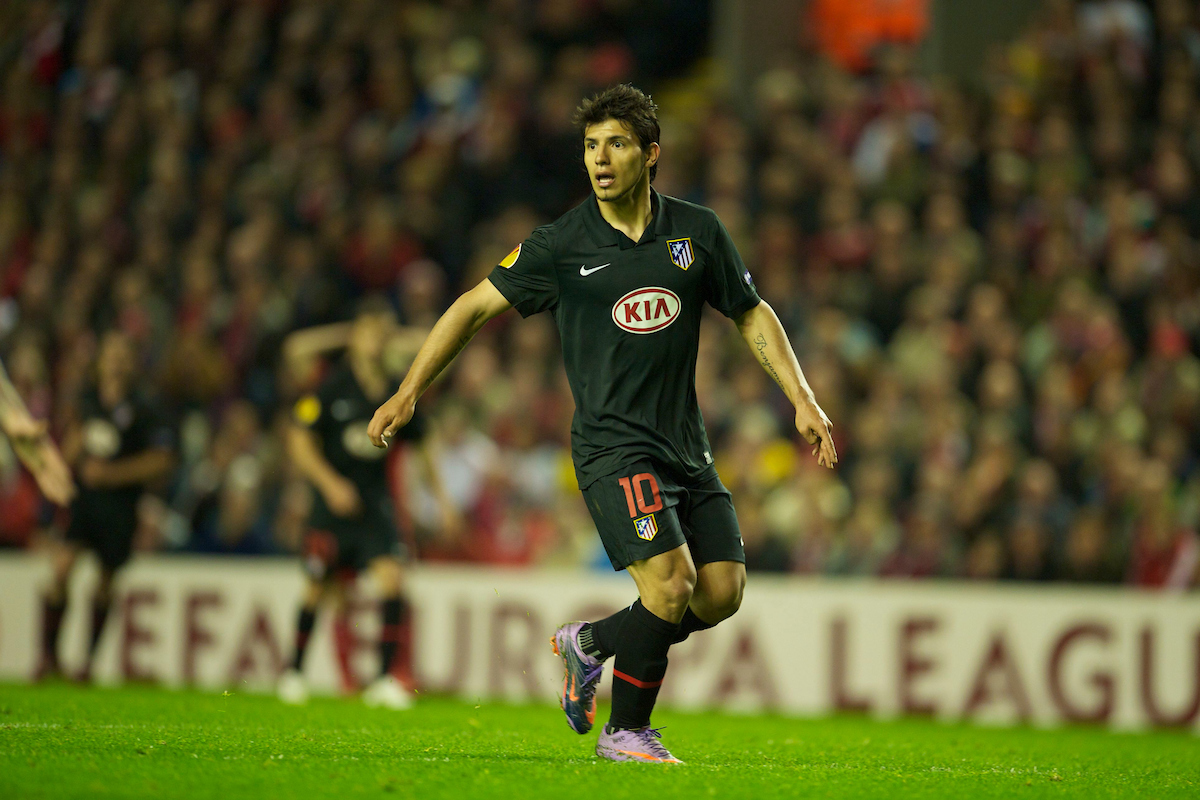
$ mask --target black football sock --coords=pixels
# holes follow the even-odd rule
[[[89,644],[88,657],[89,662],[93,659],[99,643],[111,608],[111,600],[106,598],[97,598],[93,600],[91,611],[91,620],[92,626]]]
[[[585,654],[603,661],[615,654],[619,628],[632,607],[627,607],[606,618],[583,625],[578,634],[579,644]],[[713,628],[715,624],[706,622],[697,616],[689,606],[680,624],[679,631],[673,644],[684,642],[692,633]]]
[[[401,622],[406,603],[400,597],[386,598],[382,603],[382,611],[383,623],[379,642],[380,664],[380,675],[387,675],[391,673],[401,633]]]
[[[58,639],[66,607],[65,599],[53,600],[44,597],[43,602],[42,636],[43,660],[47,667],[54,669],[58,669],[57,647]]]
[[[297,632],[295,644],[295,650],[292,663],[292,669],[302,672],[302,665],[309,639],[315,624],[316,608],[302,608],[299,613],[297,623]]]
[[[646,609],[639,599],[629,610],[618,633],[618,646],[616,654],[612,695],[612,710],[609,726],[614,729],[635,729],[647,726],[667,669],[669,648],[679,633],[679,624],[662,619]]]
[[[680,622],[679,633],[673,643],[679,643],[685,641],[692,633],[712,628],[716,624],[707,623],[696,615],[690,607],[686,609],[683,619]]]
[[[616,651],[620,627],[631,609],[632,605],[616,612],[608,617],[583,625],[580,630],[578,636],[580,647],[585,654],[603,661],[613,656]]]

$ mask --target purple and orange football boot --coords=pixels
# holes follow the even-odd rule
[[[624,729],[611,730],[607,725],[602,728],[596,747],[596,754],[601,758],[616,761],[633,761],[645,763],[685,764],[674,756],[661,744],[661,729],[646,727],[634,730]]]
[[[595,694],[603,671],[603,662],[584,653],[578,645],[578,634],[585,622],[571,622],[559,628],[551,640],[554,653],[562,658],[565,673],[560,703],[570,727],[578,734],[585,734],[593,728],[596,706]]]

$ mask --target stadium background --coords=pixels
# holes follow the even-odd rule
[[[139,553],[272,556],[294,554],[311,498],[282,451],[290,404],[322,375],[322,363],[287,357],[289,332],[344,319],[359,295],[387,292],[405,325],[424,327],[538,225],[587,195],[571,111],[584,94],[627,79],[651,92],[660,105],[664,155],[655,188],[714,208],[735,237],[763,295],[778,311],[834,430],[842,462],[834,473],[816,469],[792,433],[789,406],[720,318],[705,326],[696,384],[721,475],[734,494],[753,572],[997,582],[1052,582],[1126,585],[1094,597],[1102,610],[1154,600],[1132,589],[1181,592],[1196,584],[1200,507],[1200,197],[1198,193],[1200,12],[1187,0],[1011,3],[994,15],[981,3],[814,3],[563,0],[468,2],[10,2],[0,9],[0,353],[34,413],[61,427],[90,376],[98,331],[117,326],[135,339],[146,384],[170,407],[179,431],[179,469],[142,502]],[[446,532],[414,473],[397,470],[424,564],[607,570],[572,476],[566,438],[572,408],[549,319],[508,316],[488,326],[423,402],[435,424],[441,472],[466,524]],[[60,523],[0,444],[0,537],[22,575]],[[1186,677],[1198,607],[1188,596],[1145,612],[1175,633],[1159,637],[1171,675]],[[1113,637],[1146,672],[1146,637],[1132,627]],[[974,590],[956,582],[924,605],[958,605]],[[1187,684],[1176,686],[1187,725],[1198,718]],[[895,582],[844,584],[886,594]],[[0,586],[2,600],[16,602],[16,578]]]

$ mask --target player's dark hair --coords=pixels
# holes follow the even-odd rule
[[[390,316],[394,318],[396,314],[394,306],[386,296],[380,293],[370,293],[359,299],[354,308],[354,319],[365,316]]]
[[[583,101],[573,115],[573,122],[579,130],[582,137],[591,126],[612,118],[627,125],[637,138],[640,146],[646,148],[649,144],[658,142],[660,137],[660,127],[657,115],[657,106],[649,96],[630,84],[620,84],[608,88]],[[650,168],[651,183],[656,178],[657,167],[657,163]]]

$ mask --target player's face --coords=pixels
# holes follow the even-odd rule
[[[364,314],[357,317],[351,330],[350,347],[355,356],[368,360],[374,360],[380,357],[384,344],[391,330],[392,324],[391,318],[386,315],[378,314]]]
[[[584,158],[593,190],[600,201],[615,201],[628,197],[643,179],[647,180],[650,167],[658,160],[658,143],[652,143],[643,147],[630,127],[621,121],[608,119],[586,128],[584,139],[585,154]]]

